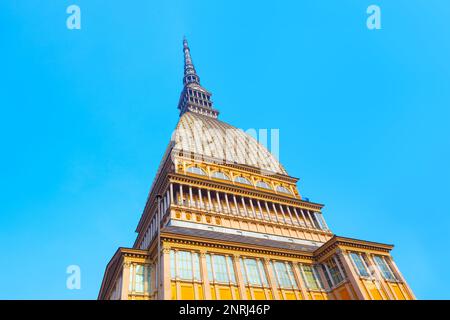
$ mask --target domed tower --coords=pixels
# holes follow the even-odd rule
[[[159,167],[136,231],[137,235],[133,248],[119,248],[107,266],[98,299],[285,299],[289,300],[358,299],[415,299],[413,294],[390,255],[393,246],[384,244],[335,236],[331,231],[322,214],[323,205],[302,198],[297,188],[298,179],[290,176],[274,155],[250,135],[218,119],[219,112],[214,108],[211,93],[202,86],[193,63],[188,42],[183,39],[184,65],[183,89],[179,101],[180,118]]]

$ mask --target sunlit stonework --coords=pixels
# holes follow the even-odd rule
[[[179,100],[180,119],[159,167],[137,229],[138,236],[132,248],[119,248],[107,266],[98,299],[150,300],[155,299],[234,299],[251,300],[272,299],[295,300],[352,299],[416,299],[390,255],[391,245],[335,236],[328,227],[322,214],[323,205],[302,199],[296,185],[298,179],[290,176],[274,156],[251,136],[218,119],[219,112],[214,108],[210,92],[203,88],[192,61],[187,41],[183,40],[183,48],[185,63],[183,83],[184,87]]]

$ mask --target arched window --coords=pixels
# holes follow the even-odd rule
[[[276,189],[277,191],[282,193],[291,194],[291,193],[286,187],[282,186],[277,186]]]
[[[185,170],[189,173],[191,173],[199,175],[206,175],[206,172],[202,169],[198,167],[190,167]]]
[[[238,176],[236,177],[235,177],[234,181],[242,184],[252,185],[252,183],[247,179],[243,177],[239,176]]]
[[[272,189],[269,184],[263,181],[258,181],[256,184],[256,186],[261,188],[268,189]]]
[[[215,178],[225,180],[230,180],[230,179],[227,175],[222,172],[218,171],[216,171],[212,173],[212,178]]]

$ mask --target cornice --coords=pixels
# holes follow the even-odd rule
[[[350,238],[342,237],[334,235],[334,236],[314,252],[317,259],[319,259],[338,248],[340,249],[343,247],[350,247],[358,249],[363,249],[381,252],[388,253],[392,250],[394,246],[390,244],[386,244],[368,241]]]
[[[205,247],[214,248],[225,249],[244,252],[264,254],[267,255],[272,255],[295,258],[313,260],[313,254],[308,252],[299,253],[296,251],[285,249],[265,247],[245,244],[245,246],[243,246],[238,243],[226,241],[221,241],[215,240],[208,238],[196,237],[192,237],[183,235],[167,233],[162,231],[161,236],[162,241],[181,244],[194,245]]]

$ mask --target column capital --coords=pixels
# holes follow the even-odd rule
[[[262,261],[263,259],[265,263],[269,264],[271,260],[270,258],[266,257],[262,258]]]

